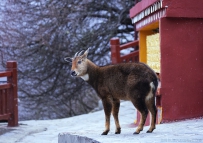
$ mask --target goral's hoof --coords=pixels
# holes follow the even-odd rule
[[[153,129],[149,129],[146,133],[152,133],[155,128],[151,128]]]
[[[116,134],[120,134],[122,132],[118,131],[116,132],[114,133]]]
[[[135,132],[132,134],[139,134],[139,132]]]
[[[108,133],[108,131],[104,131],[101,135],[107,135]]]
[[[116,134],[120,134],[121,133],[121,129],[119,129],[114,133]]]
[[[152,133],[153,131],[154,130],[150,131],[149,130],[145,133]]]

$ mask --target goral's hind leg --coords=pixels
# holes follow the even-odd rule
[[[113,99],[113,104],[112,113],[115,121],[116,129],[115,134],[120,134],[121,132],[121,128],[119,122],[118,116],[120,105],[120,100],[118,99]]]
[[[141,130],[142,132],[146,119],[148,114],[148,110],[146,106],[144,101],[141,100],[137,101],[133,100],[135,101],[132,101],[134,106],[136,107],[139,112],[140,112],[141,116],[140,122],[136,130],[133,134],[139,134],[140,132]]]
[[[102,98],[103,108],[104,106],[105,118],[105,131],[100,135],[107,135],[110,129],[110,117],[112,108],[112,104],[109,98],[104,98],[103,100]]]
[[[147,133],[152,133],[153,131],[156,127],[156,121],[157,109],[155,105],[155,101],[154,100],[156,99],[150,99],[150,100],[146,102],[147,107],[149,110],[151,114],[151,124],[149,130],[148,129]]]
[[[139,112],[141,113],[141,117],[140,122],[136,130],[133,134],[139,134],[140,132],[141,130],[142,132],[146,119],[148,114],[148,110],[147,109],[143,109]]]

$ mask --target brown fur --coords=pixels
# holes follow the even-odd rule
[[[157,110],[155,104],[155,95],[158,84],[158,80],[156,75],[153,70],[146,65],[142,63],[126,63],[122,64],[112,65],[101,67],[97,66],[89,60],[87,59],[88,49],[82,56],[78,56],[72,59],[72,75],[74,76],[80,77],[88,74],[87,82],[95,89],[102,101],[104,109],[105,115],[105,129],[102,135],[107,135],[110,129],[110,116],[112,111],[115,122],[116,128],[115,134],[121,134],[121,128],[119,122],[118,115],[120,104],[120,100],[130,100],[137,109],[141,114],[141,118],[140,123],[136,130],[133,134],[139,134],[143,129],[144,124],[149,110],[152,116],[151,125],[147,132],[150,133],[155,129],[156,118]],[[78,61],[82,61],[82,62],[78,64]],[[73,71],[75,74],[73,75]]]

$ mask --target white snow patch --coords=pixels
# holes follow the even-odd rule
[[[57,143],[59,135],[68,134],[75,135],[81,137],[81,136],[95,140],[99,142],[106,143],[110,142],[113,143],[130,143],[134,142],[155,143],[172,143],[176,142],[187,143],[191,142],[202,143],[203,141],[203,119],[195,119],[172,123],[166,123],[157,125],[155,130],[151,133],[146,133],[149,127],[149,126],[144,127],[144,129],[141,133],[137,135],[133,135],[134,130],[135,132],[136,127],[132,127],[132,124],[136,118],[136,111],[134,107],[131,102],[121,102],[121,105],[119,114],[121,129],[121,135],[114,134],[115,130],[115,126],[114,121],[112,116],[111,119],[111,129],[108,135],[104,136],[100,135],[104,129],[104,114],[103,110],[92,113],[82,115],[69,118],[60,119],[54,120],[44,120],[38,121],[34,120],[30,121],[20,121],[20,126],[12,129],[16,129],[11,132],[6,133],[0,136],[0,143],[12,143],[16,142],[21,143]],[[4,123],[0,123],[0,128],[7,128],[7,124]]]

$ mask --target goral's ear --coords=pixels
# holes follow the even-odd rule
[[[69,57],[65,57],[64,60],[67,62],[72,62],[73,59]]]

